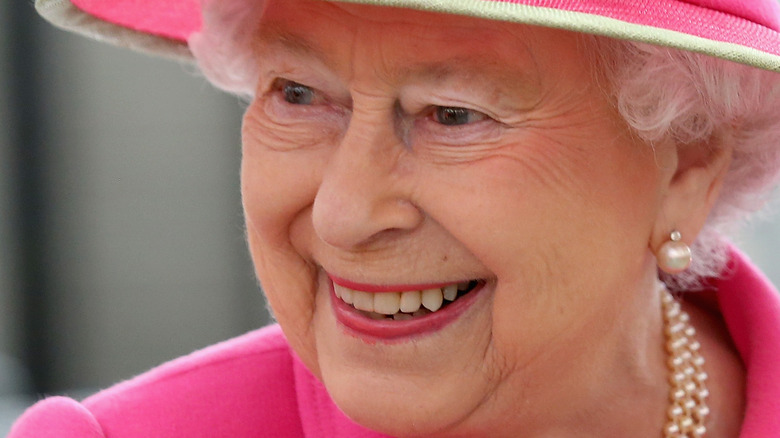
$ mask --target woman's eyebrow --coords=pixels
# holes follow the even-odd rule
[[[401,81],[413,79],[429,82],[438,82],[450,80],[474,80],[473,86],[480,86],[496,93],[513,89],[526,96],[535,95],[539,92],[540,82],[538,67],[529,54],[525,67],[510,71],[490,54],[473,56],[456,56],[437,60],[416,62],[410,65],[389,66],[388,76]],[[279,50],[304,57],[316,59],[324,64],[328,64],[328,57],[326,51],[316,43],[278,23],[272,22],[263,22],[253,41],[253,49],[257,57],[261,57],[271,51]]]
[[[271,49],[279,49],[308,57],[312,57],[321,60],[325,59],[325,53],[323,49],[313,42],[299,35],[292,32],[273,22],[266,22],[261,25],[252,43],[252,47],[254,52],[259,55]]]
[[[443,80],[455,77],[476,77],[494,74],[498,69],[496,64],[490,59],[482,59],[471,57],[456,57],[443,60],[418,62],[411,65],[396,69],[394,75],[411,77],[429,80]]]
[[[453,81],[494,94],[497,98],[505,93],[513,93],[526,99],[538,97],[541,87],[541,80],[537,65],[532,62],[511,69],[489,56],[456,57],[438,61],[427,61],[396,69],[391,74],[397,77],[432,83],[438,83]]]

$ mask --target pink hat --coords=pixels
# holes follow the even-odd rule
[[[545,26],[644,42],[699,52],[770,70],[780,71],[780,3],[776,0],[438,0],[346,0],[355,3],[403,7]],[[186,39],[201,27],[200,2],[196,0],[36,0],[36,7],[40,14],[59,26],[122,46],[183,58],[190,56],[186,46]]]

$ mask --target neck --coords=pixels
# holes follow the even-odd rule
[[[583,339],[575,334],[546,351],[545,357],[514,373],[511,378],[522,380],[525,393],[506,395],[514,400],[504,406],[513,406],[514,411],[505,413],[504,419],[489,436],[558,437],[602,437],[606,436],[659,437],[665,425],[668,402],[668,387],[661,304],[655,277],[648,275],[634,291],[615,295],[621,297],[612,304],[612,308],[599,310],[610,324],[604,324],[593,336]],[[571,361],[571,351],[577,351],[580,360]],[[516,420],[512,426],[508,427],[511,420]],[[551,389],[549,382],[556,382]]]

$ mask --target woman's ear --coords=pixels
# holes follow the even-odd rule
[[[691,245],[702,228],[719,194],[723,181],[731,163],[733,148],[730,136],[713,136],[717,141],[703,143],[676,145],[671,146],[671,160],[666,164],[671,166],[665,195],[651,237],[650,247],[654,254],[662,244],[669,240],[671,232],[675,230],[680,232],[685,243]]]

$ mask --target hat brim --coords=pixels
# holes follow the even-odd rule
[[[187,46],[185,35],[166,35],[160,22],[160,29],[140,29],[130,23],[124,23],[111,17],[100,17],[78,7],[68,0],[35,0],[35,7],[38,14],[57,27],[99,41],[145,53],[186,62],[193,62],[194,60]],[[186,36],[198,30],[197,26],[187,30]],[[199,9],[195,12],[200,13]]]
[[[566,2],[538,0],[452,0],[432,2],[428,0],[338,0],[343,2],[407,8],[549,27],[628,40],[638,41],[701,53],[768,70],[780,72],[780,32],[749,20],[726,13],[676,0],[660,0],[650,4],[644,0]],[[185,40],[200,28],[200,10],[198,1],[119,0],[110,8],[95,6],[108,3],[86,0],[36,0],[36,7],[40,14],[57,26],[114,44],[142,51],[179,59],[191,59]],[[145,6],[149,6],[141,21],[137,12]],[[128,13],[132,9],[136,14]]]

